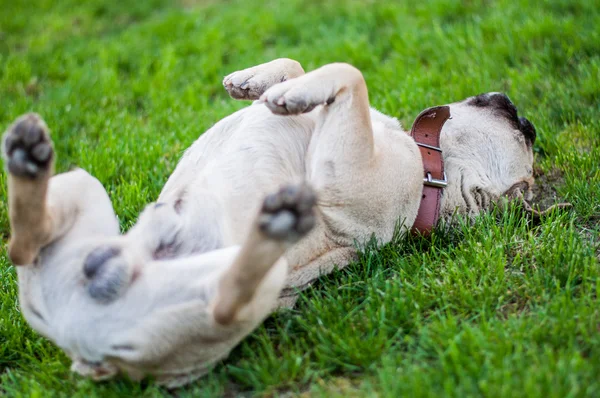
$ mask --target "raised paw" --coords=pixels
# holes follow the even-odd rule
[[[225,77],[223,81],[224,87],[231,97],[235,99],[246,100],[257,100],[267,88],[273,84],[271,76],[265,76],[257,75],[254,68],[244,70],[235,72]]]
[[[108,303],[119,297],[129,284],[131,277],[130,267],[120,248],[112,246],[101,246],[91,251],[84,261],[83,272],[87,280],[87,293],[94,299],[103,303]]]
[[[326,87],[312,87],[313,84],[305,85],[306,77],[289,81],[273,86],[260,97],[260,101],[264,103],[273,113],[283,115],[294,115],[311,112],[316,106],[331,104],[335,99],[335,95],[333,92],[329,93],[325,92]]]
[[[224,87],[232,98],[243,100],[258,100],[263,93],[272,86],[279,83],[296,77],[305,73],[299,63],[290,59],[283,58],[272,61],[268,63],[234,72],[225,77],[223,81]]]
[[[47,127],[43,120],[36,114],[30,113],[24,115],[17,119],[13,125],[8,129],[3,138],[3,153],[6,159],[8,171],[12,174],[19,177],[26,177],[34,179],[45,174],[49,171],[53,155],[52,143],[49,136]]]
[[[307,184],[285,186],[276,193],[269,195],[265,198],[259,219],[259,227],[262,232],[271,238],[278,240],[283,240],[294,243],[309,232],[314,226],[316,221],[314,210],[314,206],[316,202],[316,196],[314,192]]]

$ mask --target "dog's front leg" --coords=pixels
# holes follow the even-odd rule
[[[286,58],[281,58],[273,61],[239,71],[234,72],[225,77],[223,81],[223,85],[232,98],[240,100],[258,100],[263,93],[272,86],[281,82],[304,75],[304,71],[299,62]]]
[[[322,106],[307,157],[308,161],[314,165],[325,166],[333,161],[338,168],[342,165],[355,168],[359,171],[372,161],[374,148],[373,137],[367,87],[361,72],[349,64],[337,63],[324,66],[303,76],[273,86],[262,95],[260,99],[273,113],[283,115],[294,115],[311,112],[315,108]]]
[[[107,349],[107,355],[126,364],[131,377],[142,377],[146,374],[155,374],[159,383],[173,387],[189,381],[205,373],[219,360],[225,357],[238,342],[248,334],[274,310],[288,271],[288,264],[282,256],[285,250],[307,234],[315,224],[314,204],[316,199],[311,189],[305,185],[286,187],[266,198],[243,247],[232,247],[192,256],[156,262],[140,278],[143,285],[151,292],[138,292],[144,301],[164,288],[165,280],[180,283],[183,291],[192,288],[195,294],[187,295],[186,301],[167,304],[154,310],[149,316],[132,323],[132,327],[114,335]],[[86,371],[75,366],[75,371]]]
[[[20,117],[6,132],[3,139],[3,151],[8,172],[8,189],[9,217],[11,228],[11,240],[9,244],[9,257],[14,264],[22,265],[32,263],[40,249],[52,239],[54,226],[58,221],[52,217],[46,202],[48,184],[53,168],[53,150],[46,125],[40,117],[34,114],[28,114]]]
[[[417,206],[406,212],[406,204],[417,203],[422,184],[422,167],[416,146],[410,137],[402,132],[397,122],[371,111],[366,83],[360,71],[351,65],[338,63],[326,65],[303,76],[275,85],[261,96],[261,100],[273,113],[281,115],[296,115],[310,112],[316,122],[305,159],[307,180],[319,194],[318,208],[322,221],[309,238],[286,253],[291,269],[286,296],[296,289],[302,289],[321,274],[330,272],[334,265],[343,266],[354,257],[355,245],[366,243],[374,233],[377,238],[386,241],[391,239],[399,215],[416,216]],[[377,123],[375,135],[373,120]],[[397,187],[404,187],[399,194]]]

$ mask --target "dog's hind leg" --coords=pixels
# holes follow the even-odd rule
[[[126,363],[147,365],[151,371],[162,368],[157,375],[158,382],[173,387],[205,373],[276,308],[278,296],[285,282],[288,265],[282,256],[285,250],[309,233],[315,222],[314,206],[315,198],[313,190],[306,185],[289,185],[266,198],[242,247],[234,246],[192,256],[153,262],[149,271],[140,276],[140,282],[146,288],[129,291],[133,295],[139,295],[142,300],[149,299],[147,288],[152,290],[153,286],[176,283],[179,287],[176,295],[181,293],[186,299],[154,312],[148,317],[135,320],[131,328],[113,334],[107,347],[107,355]],[[194,359],[192,367],[180,369],[185,357]],[[143,377],[143,372],[129,375],[135,377]],[[205,342],[201,347],[189,341]]]
[[[52,177],[54,156],[53,149],[46,124],[38,115],[30,113],[22,116],[8,129],[3,138],[3,151],[8,172],[8,187],[9,217],[11,228],[11,239],[8,250],[11,261],[17,265],[31,264],[37,256],[41,248],[71,233],[75,226],[81,227],[80,220],[85,219],[85,226],[79,228],[73,236],[77,238],[86,238],[86,232],[106,234],[118,233],[118,226],[106,193],[99,182],[84,171],[79,170]]]
[[[223,81],[223,85],[232,98],[240,100],[258,100],[263,93],[272,86],[281,82],[304,75],[304,71],[299,62],[285,58],[281,58],[273,61],[239,71],[234,72],[225,77]]]
[[[171,204],[154,203],[147,206],[140,216],[138,221],[134,227],[124,235],[104,240],[89,252],[83,262],[83,272],[88,280],[87,289],[90,296],[100,302],[110,302],[120,296],[143,266],[150,261],[177,257],[183,239],[180,235],[183,228],[183,220]]]
[[[8,172],[8,188],[9,218],[11,226],[11,238],[8,250],[9,257],[14,264],[21,265],[32,263],[42,246],[46,245],[52,238],[52,234],[56,222],[49,213],[46,201],[48,182],[51,176],[53,167],[53,151],[45,123],[36,114],[28,114],[19,118],[6,132],[3,138],[3,152]]]

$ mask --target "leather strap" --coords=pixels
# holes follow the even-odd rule
[[[444,169],[444,164],[442,154],[440,147],[440,135],[443,125],[450,116],[450,110],[448,106],[439,106],[426,109],[420,113],[413,125],[411,131],[411,135],[419,147],[421,153],[424,169],[424,184],[421,203],[416,220],[412,228],[412,232],[428,235],[439,220],[440,209],[442,193],[447,184]]]

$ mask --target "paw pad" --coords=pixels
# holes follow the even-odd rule
[[[7,160],[7,167],[9,172],[15,176],[35,178],[48,170],[53,156],[53,150],[46,125],[38,115],[30,113],[19,118],[7,132],[4,137],[4,153]]]
[[[311,188],[307,185],[291,185],[282,188],[276,193],[267,196],[264,201],[262,210],[259,220],[259,227],[262,232],[273,239],[294,242],[298,240],[309,232],[314,227],[316,220],[313,209],[316,202],[316,196]]]

